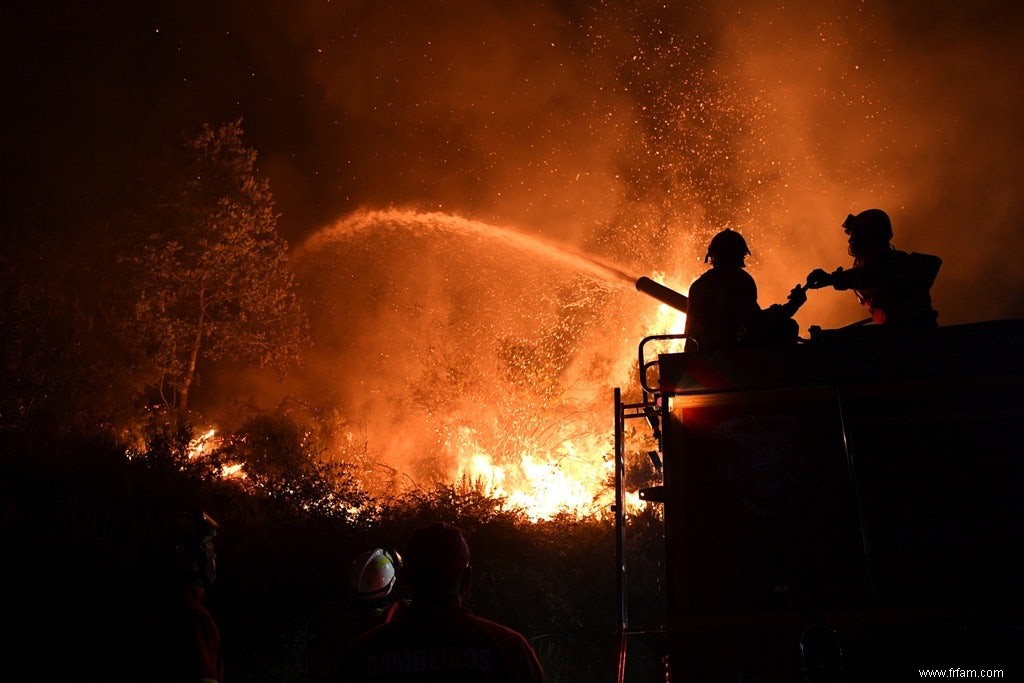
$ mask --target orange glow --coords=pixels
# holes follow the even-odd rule
[[[187,456],[190,460],[198,458],[208,453],[219,445],[219,440],[215,440],[216,430],[212,428],[202,434],[193,438],[189,443],[187,447]]]
[[[450,214],[390,209],[359,211],[321,230],[296,251],[299,277],[310,296],[329,304],[320,320],[322,356],[308,364],[328,404],[341,407],[349,421],[360,423],[360,438],[337,438],[329,457],[345,462],[362,461],[367,465],[357,476],[372,496],[382,499],[435,484],[467,486],[519,509],[533,521],[564,514],[586,517],[606,515],[613,502],[613,388],[637,391],[637,345],[645,335],[682,333],[686,315],[636,290],[629,267],[543,237]],[[683,294],[695,274],[682,267],[670,278],[657,271],[645,275]],[[652,450],[650,431],[634,428],[627,439],[627,455]],[[645,505],[634,492],[626,498],[630,509]],[[350,455],[357,440],[365,443],[365,453]],[[655,352],[681,348],[666,341]],[[349,267],[361,275],[343,277]],[[358,291],[359,297],[338,294]]]

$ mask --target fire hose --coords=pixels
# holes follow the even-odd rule
[[[650,296],[675,309],[685,313],[688,307],[688,297],[665,286],[652,280],[646,276],[642,276],[635,281],[636,289]]]

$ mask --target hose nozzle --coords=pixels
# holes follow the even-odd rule
[[[652,280],[645,275],[636,280],[636,289],[679,311],[686,313],[688,308],[688,297]]]

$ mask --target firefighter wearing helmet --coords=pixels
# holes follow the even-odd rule
[[[737,262],[742,266],[745,257],[751,254],[746,242],[740,233],[727,228],[714,236],[709,244],[704,263],[721,264]]]
[[[147,617],[139,624],[139,644],[130,656],[137,658],[138,679],[162,683],[190,682],[219,683],[224,680],[224,666],[221,650],[221,635],[217,621],[206,605],[207,592],[217,579],[216,551],[213,544],[221,525],[208,513],[199,507],[172,511],[160,521],[158,550],[162,580],[147,609]]]
[[[468,590],[472,573],[470,548],[460,529],[446,523],[437,522],[416,530],[405,547],[405,565],[402,576],[412,595],[411,602],[389,621],[360,636],[344,654],[341,680],[353,683],[388,680],[393,683],[422,683],[440,681],[472,681],[476,683],[543,683],[544,674],[536,654],[526,638],[517,631],[474,614],[461,603]]]
[[[854,290],[860,303],[867,308],[870,318],[863,321],[901,328],[924,329],[937,327],[937,313],[932,306],[930,291],[942,262],[940,258],[933,255],[900,251],[892,246],[893,231],[889,215],[881,209],[869,209],[856,214],[849,214],[841,226],[848,237],[848,251],[854,260],[852,268],[845,269],[841,267],[830,273],[817,268],[808,275],[807,286],[814,289],[832,286],[836,290]]]
[[[893,236],[891,221],[887,213],[879,209],[868,209],[856,215],[849,214],[842,225],[845,233],[848,237],[849,254],[856,258],[867,254],[876,249],[887,249]]]
[[[215,582],[217,574],[216,557],[214,542],[220,524],[204,510],[195,509],[183,512],[177,523],[178,531],[175,552],[182,577],[193,581],[200,585],[205,591]]]
[[[340,656],[344,649],[361,634],[376,626],[387,622],[408,603],[400,599],[397,584],[403,562],[400,554],[392,547],[378,547],[358,553],[348,568],[346,604],[336,607],[327,617],[321,632],[314,641],[311,652],[310,679],[313,683],[337,681],[340,674]]]
[[[687,336],[687,350],[711,351],[741,344],[762,344],[797,339],[799,327],[791,318],[806,300],[804,289],[798,285],[790,293],[787,304],[774,305],[762,311],[758,303],[757,287],[753,278],[745,269],[745,258],[752,253],[741,233],[726,228],[714,236],[708,246],[705,262],[712,266],[691,284],[688,294],[688,305],[685,332]]]

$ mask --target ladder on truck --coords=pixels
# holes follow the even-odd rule
[[[650,384],[647,379],[649,372],[657,367],[658,360],[646,360],[646,348],[650,343],[683,340],[688,336],[684,334],[663,334],[644,337],[638,346],[638,366],[641,401],[633,403],[623,402],[621,388],[614,388],[614,454],[615,462],[613,507],[616,539],[616,580],[617,602],[616,645],[616,683],[625,683],[627,657],[630,639],[637,637],[663,634],[667,631],[664,625],[636,626],[629,619],[628,574],[626,563],[627,520],[624,496],[626,465],[626,447],[625,443],[626,421],[643,419],[649,424],[657,444],[657,450],[648,454],[657,470],[661,470],[662,435],[661,426],[665,421],[668,409],[668,402],[658,386]],[[640,499],[650,502],[660,502],[661,485],[639,490]]]

